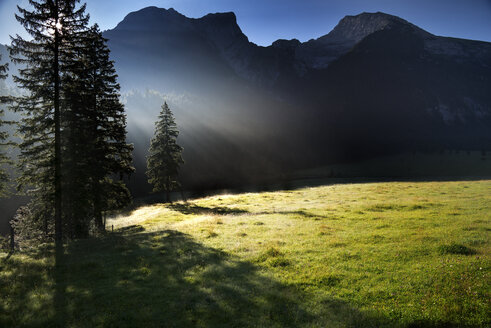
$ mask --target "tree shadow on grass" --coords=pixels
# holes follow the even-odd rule
[[[317,219],[320,218],[325,219],[330,218],[324,215],[310,213],[304,210],[288,211],[274,211],[252,212],[243,209],[215,206],[217,207],[205,207],[190,203],[175,203],[170,205],[169,203],[168,208],[186,215],[194,214],[197,215],[223,215],[238,214],[242,214],[269,215],[275,214],[290,215],[294,215],[308,219]]]
[[[314,299],[302,290],[277,282],[256,266],[238,259],[224,252],[199,244],[188,235],[176,231],[169,230],[156,233],[134,232],[118,232],[103,238],[83,240],[67,245],[64,255],[51,250],[50,257],[56,257],[57,265],[48,267],[52,271],[51,279],[43,273],[48,269],[40,262],[32,267],[21,262],[9,264],[10,273],[21,275],[11,281],[17,290],[2,309],[5,313],[0,316],[0,325],[12,326],[30,326],[145,327],[290,327],[313,326],[339,326],[366,327],[379,326],[380,320],[368,316],[340,301],[321,298]],[[43,297],[32,298],[40,290],[52,293]],[[2,294],[10,289],[2,282],[0,289]]]
[[[289,215],[293,215],[301,217],[305,219],[328,219],[329,217],[324,215],[311,213],[304,210],[296,210],[294,211],[282,211],[264,212],[258,213],[261,214],[276,214]]]
[[[168,207],[173,210],[181,213],[186,215],[193,214],[201,215],[205,214],[212,215],[220,215],[239,214],[243,214],[248,213],[248,211],[241,209],[225,207],[215,206],[217,207],[206,207],[197,205],[190,203],[176,203],[172,204],[169,204]]]
[[[55,313],[51,300],[46,299],[42,299],[44,293],[52,294],[53,270],[53,253],[51,249],[41,246],[37,251],[21,255],[16,253],[0,262],[0,327],[42,326],[43,319],[39,317],[39,313],[44,313],[48,316],[53,317]],[[46,258],[46,262],[41,261]]]

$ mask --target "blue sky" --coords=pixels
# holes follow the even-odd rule
[[[172,7],[188,17],[200,17],[211,12],[223,12],[232,11],[236,13],[239,25],[252,42],[262,45],[268,45],[278,38],[288,39],[295,38],[304,41],[327,34],[344,15],[354,15],[365,11],[370,12],[381,11],[399,16],[425,29],[433,34],[479,40],[491,41],[491,0],[87,0],[88,10],[91,16],[92,22],[97,22],[103,30],[113,28],[128,13],[150,5],[166,8]],[[13,16],[17,3],[24,7],[28,0],[0,0],[0,43],[9,43],[9,34],[22,33],[22,29]]]

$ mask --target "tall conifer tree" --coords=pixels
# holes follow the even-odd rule
[[[122,179],[124,175],[130,175],[134,170],[132,163],[132,157],[133,145],[126,143],[126,117],[123,104],[119,100],[120,96],[119,92],[120,86],[117,82],[117,76],[113,63],[110,59],[110,52],[106,44],[107,40],[102,35],[97,25],[91,31],[92,50],[89,57],[92,64],[90,69],[93,88],[92,103],[95,114],[91,129],[95,137],[94,140],[93,151],[95,163],[91,166],[92,188],[91,192],[94,197],[94,211],[96,226],[102,229],[102,211],[114,210],[126,205],[131,201],[131,196]]]
[[[17,98],[13,108],[23,114],[19,130],[23,138],[20,147],[19,163],[21,174],[19,181],[19,188],[27,188],[33,198],[31,211],[38,220],[42,220],[47,235],[54,220],[55,240],[59,243],[63,238],[62,205],[62,130],[62,114],[64,110],[64,76],[70,74],[73,52],[81,43],[80,37],[87,28],[88,17],[85,13],[85,5],[78,7],[79,0],[29,0],[31,10],[18,7],[19,13],[16,17],[33,39],[26,40],[17,35],[12,41],[10,49],[12,59],[15,63],[23,64],[24,68],[19,69],[19,76],[14,76],[14,81],[22,88],[27,91],[27,95]]]
[[[87,230],[92,219],[98,229],[103,230],[103,212],[119,208],[127,204],[131,199],[122,177],[130,174],[134,171],[131,154],[133,147],[126,143],[126,116],[124,112],[124,108],[119,99],[119,86],[113,62],[109,58],[109,50],[99,29],[96,24],[88,32],[81,49],[78,74],[76,79],[70,83],[71,87],[68,98],[72,106],[66,118],[68,126],[66,164],[69,168],[68,181],[72,204],[68,206],[72,208],[73,216],[78,215],[75,219],[76,226]],[[85,213],[79,210],[84,207]]]
[[[165,102],[159,115],[159,119],[156,123],[155,134],[153,140],[152,138],[147,161],[147,175],[149,183],[153,185],[153,192],[166,192],[166,201],[170,202],[170,192],[179,187],[178,176],[178,172],[180,167],[184,162],[182,158],[182,148],[177,143],[177,139],[179,132],[172,113],[166,102]]]

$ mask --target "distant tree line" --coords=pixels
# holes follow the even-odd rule
[[[104,213],[122,208],[131,202],[131,196],[122,179],[134,171],[132,164],[132,146],[126,142],[126,116],[120,98],[116,72],[105,39],[97,25],[90,26],[85,4],[79,5],[80,0],[29,0],[29,9],[18,7],[16,18],[32,38],[28,40],[18,36],[13,37],[9,48],[11,60],[20,67],[13,80],[24,91],[20,97],[0,97],[0,103],[9,103],[10,109],[21,114],[17,130],[21,140],[18,146],[20,152],[16,164],[19,174],[17,181],[18,191],[29,195],[31,200],[29,204],[19,209],[12,223],[15,229],[27,238],[35,236],[58,242],[68,239],[86,237],[92,233],[105,231]],[[148,161],[148,176],[156,191],[168,193],[178,186],[177,177],[179,166],[183,163],[181,155],[182,148],[177,145],[178,130],[169,107],[165,103],[156,126],[156,133],[151,145]],[[8,144],[8,134],[0,131],[0,193],[4,192],[9,179],[4,166],[10,161],[4,149]],[[6,79],[7,64],[0,66],[0,79]],[[0,120],[0,125],[7,123]]]

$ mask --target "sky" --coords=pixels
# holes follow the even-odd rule
[[[327,34],[345,15],[354,15],[364,12],[373,12],[380,11],[401,17],[433,34],[491,42],[491,0],[137,0],[85,0],[92,23],[98,23],[102,30],[112,29],[130,12],[149,6],[155,6],[163,8],[173,8],[186,16],[196,18],[215,12],[235,12],[239,25],[250,41],[260,45],[266,46],[278,39],[298,39],[303,42]],[[15,19],[16,5],[26,7],[28,0],[0,0],[0,43],[5,44],[10,42],[9,35],[21,34],[25,33]]]

